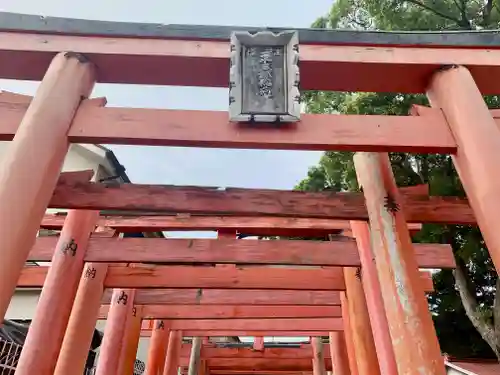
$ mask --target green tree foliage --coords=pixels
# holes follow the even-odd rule
[[[443,270],[434,275],[435,292],[430,295],[429,302],[443,352],[459,357],[500,357],[500,296],[495,300],[495,292],[500,283],[480,233],[476,227],[452,225],[424,225],[423,229],[413,240],[417,242],[451,243],[457,264],[456,271]],[[318,19],[313,26],[323,28],[344,28],[370,30],[469,30],[498,28],[500,21],[500,0],[419,0],[404,1],[394,0],[335,0],[328,15]],[[412,104],[428,104],[424,95],[362,93],[309,92],[304,97],[309,112],[322,113],[407,115]],[[431,195],[465,196],[450,157],[446,155],[421,155],[394,153],[390,155],[398,186],[406,186],[429,183]],[[300,182],[295,189],[311,191],[331,190],[336,191],[356,191],[357,185],[351,152],[326,152],[317,166],[310,168],[307,178]],[[487,97],[488,106],[498,108],[499,97]]]

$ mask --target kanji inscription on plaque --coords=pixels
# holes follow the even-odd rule
[[[230,120],[244,122],[283,122],[298,121],[300,116],[299,72],[298,67],[298,37],[296,32],[284,32],[277,34],[267,31],[254,34],[246,32],[234,32],[231,39],[230,99]]]

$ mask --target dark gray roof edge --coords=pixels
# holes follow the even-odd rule
[[[124,183],[131,183],[131,181],[126,173],[126,169],[118,160],[116,156],[113,151],[103,146],[99,145],[97,146],[101,148],[105,151],[106,158],[109,160],[118,176],[122,179]]]
[[[30,15],[6,12],[0,12],[0,31],[31,32],[53,34],[120,37],[204,40],[228,40],[231,32],[236,30],[253,32],[265,30],[276,32],[291,29],[281,28],[263,28],[232,26],[211,26],[121,22],[114,22]],[[363,45],[402,45],[448,47],[479,47],[500,48],[500,30],[474,31],[452,31],[438,32],[406,31],[398,32],[310,29],[297,29],[299,33],[300,42],[304,44]]]

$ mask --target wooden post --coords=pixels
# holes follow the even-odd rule
[[[111,304],[109,311],[103,339],[100,350],[96,371],[96,375],[102,375],[115,374],[118,370],[121,350],[123,343],[126,323],[129,316],[132,315],[135,290],[131,289],[114,289]]]
[[[146,363],[145,375],[157,375],[162,373],[164,368],[168,341],[169,341],[169,333],[170,331],[164,320],[155,320],[153,329],[149,345],[148,355]]]
[[[361,280],[361,269],[351,268],[344,268],[344,276],[346,287],[346,291],[352,338],[356,357],[357,367],[359,375],[379,375],[380,371],[367,308],[365,297]]]
[[[351,229],[356,240],[361,263],[361,278],[372,332],[381,373],[385,375],[398,375],[396,363],[385,310],[382,298],[382,294],[372,250],[370,242],[370,234],[368,222],[354,221],[350,221]]]
[[[468,69],[462,66],[452,66],[435,73],[428,89],[427,95],[433,107],[441,108],[447,120],[457,145],[457,153],[452,156],[454,164],[470,203],[497,271],[500,273],[500,234],[496,225],[500,208],[500,179],[497,174],[500,167],[500,131]]]
[[[139,341],[141,332],[142,314],[142,306],[134,306],[132,309],[132,314],[127,318],[125,337],[120,356],[120,360],[118,374],[121,375],[133,375]]]
[[[208,375],[207,361],[202,359],[200,361],[199,371],[198,369],[198,375]]]
[[[259,351],[265,350],[264,349],[264,337],[254,337],[253,349]]]
[[[52,195],[69,146],[67,133],[82,97],[88,96],[92,89],[95,77],[93,66],[81,54],[68,52],[55,55],[31,103],[24,116],[0,166],[0,322],[4,318],[23,266],[34,243],[39,226]]]
[[[370,222],[373,251],[380,283],[384,290],[382,295],[389,325],[395,357],[399,374],[413,373],[417,370],[422,374],[445,375],[444,362],[440,352],[439,345],[428,308],[426,298],[420,282],[420,276],[401,202],[400,194],[395,183],[388,155],[384,153],[358,153],[353,157],[359,182],[363,189]]]
[[[201,358],[200,363],[199,375],[209,375],[208,366],[207,361]],[[203,352],[203,347],[210,344],[210,341],[208,336],[202,338],[202,345],[201,352]],[[203,354],[204,353],[200,354],[203,355]]]
[[[310,339],[313,352],[313,357],[312,361],[313,367],[313,375],[326,375],[325,361],[323,351],[323,345],[321,337],[311,337]]]
[[[356,357],[355,348],[353,340],[352,326],[349,312],[348,299],[345,292],[341,292],[340,294],[342,314],[342,318],[344,326],[344,334],[347,354],[349,365],[351,375],[358,375],[358,371]]]
[[[219,229],[218,232],[218,236],[217,234],[218,239],[223,238],[230,238],[234,239],[237,235],[237,231],[229,229]],[[236,268],[236,264],[217,264],[214,266],[218,267],[222,267],[234,269]],[[231,337],[225,337],[225,339],[231,339]]]
[[[39,299],[34,318],[30,326],[16,370],[17,374],[28,375],[35,373],[42,375],[52,375],[55,368],[77,290],[79,281],[84,265],[84,257],[89,237],[95,226],[99,215],[99,211],[79,211],[71,210],[67,217],[53,255],[50,267]]]
[[[201,337],[193,337],[192,341],[192,345],[190,357],[189,362],[188,375],[198,375],[200,364],[201,345],[202,339]]]
[[[171,331],[169,337],[167,348],[167,352],[163,374],[164,375],[177,375],[179,365],[180,357],[182,342],[182,331]]]
[[[329,342],[333,373],[335,375],[351,375],[349,367],[349,362],[347,354],[345,338],[344,333],[339,331],[340,332],[329,332]]]
[[[71,313],[55,370],[53,375],[65,375],[71,373],[83,373],[85,365],[99,313],[104,286],[104,281],[107,271],[107,265],[100,263],[88,263],[82,273],[80,281]]]

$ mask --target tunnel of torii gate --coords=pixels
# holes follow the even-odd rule
[[[290,30],[121,23],[64,19],[0,13],[0,78],[41,81],[34,97],[7,92],[0,93],[0,140],[11,141],[0,167],[0,313],[3,319],[16,287],[44,287],[16,369],[18,375],[81,374],[97,319],[107,319],[96,375],[131,374],[140,336],[150,336],[146,374],[182,374],[325,374],[445,374],[445,366],[424,294],[433,288],[429,269],[454,268],[454,261],[449,244],[412,244],[410,235],[426,223],[453,223],[479,225],[497,270],[500,266],[500,233],[496,226],[500,203],[500,145],[500,112],[486,108],[482,94],[500,94],[500,45],[497,32],[386,33],[330,30]],[[311,192],[124,184],[96,180],[90,172],[59,173],[70,143],[292,150],[355,151],[354,162],[361,192]],[[214,87],[229,87],[228,112],[106,107],[106,98],[91,98],[95,82],[108,83]],[[300,114],[300,93],[306,90],[425,93],[432,107],[417,106],[406,116]],[[396,187],[387,152],[450,154],[468,198],[429,196],[428,186]],[[129,238],[124,233],[165,231],[170,230],[216,230],[219,239]],[[308,343],[293,346],[264,343],[263,336],[310,337]],[[214,337],[254,336],[252,347],[217,342]],[[237,239],[237,235],[281,236],[275,241]],[[40,227],[61,230],[58,237],[36,237]],[[26,261],[50,261],[50,267],[26,267]],[[330,241],[291,241],[287,237],[319,237]],[[46,208],[68,209],[67,215],[49,216]]]

